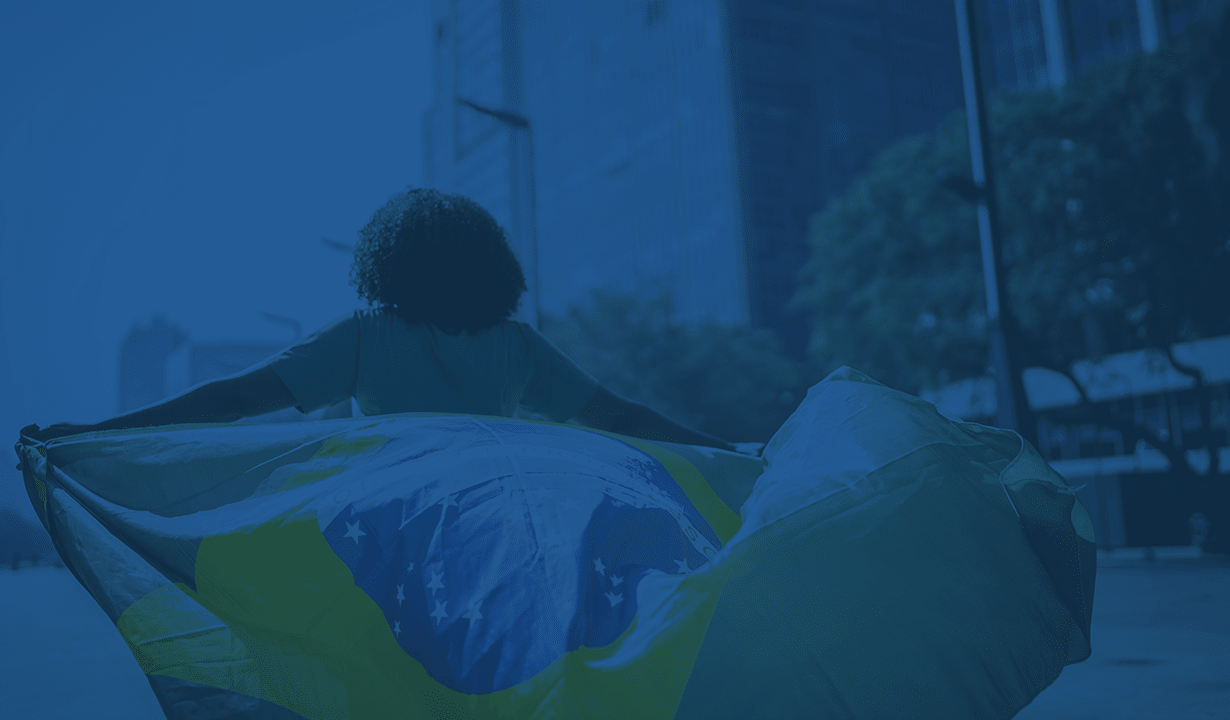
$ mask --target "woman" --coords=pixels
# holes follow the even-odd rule
[[[439,412],[512,416],[518,405],[561,423],[573,419],[593,428],[647,439],[735,450],[733,444],[675,423],[647,406],[612,394],[531,326],[511,319],[526,288],[524,274],[497,221],[469,198],[428,189],[411,189],[392,198],[360,232],[350,280],[373,310],[358,311],[339,319],[297,345],[241,373],[200,385],[159,403],[93,425],[57,424],[43,430],[28,428],[24,434],[41,441],[78,433],[188,423],[224,423],[294,407],[305,413],[354,398],[365,415],[416,412]]]

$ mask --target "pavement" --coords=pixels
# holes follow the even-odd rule
[[[1083,662],[1066,667],[1056,681],[1016,716],[1016,720],[1147,720],[1230,719],[1230,557],[1202,555],[1189,548],[1159,548],[1151,553],[1135,548],[1099,553],[1091,634],[1092,656]]]
[[[4,648],[0,656],[0,716],[8,720],[164,720],[164,716],[143,673],[115,626],[68,570],[49,566],[17,570],[0,569],[0,633]]]
[[[1018,720],[1145,720],[1230,719],[1230,557],[1201,555],[1181,548],[1156,550],[1151,561],[1138,549],[1099,554],[1092,633],[1093,655],[1084,662],[1066,667],[1056,682],[1016,716]],[[13,719],[162,720],[163,715],[141,671],[113,625],[67,570],[50,567],[0,571],[0,633],[5,647],[0,656],[0,718]]]

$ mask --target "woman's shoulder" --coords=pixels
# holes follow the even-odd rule
[[[397,317],[395,312],[390,309],[377,307],[373,308],[369,307],[356,309],[351,313],[351,317],[360,322],[367,322],[388,321]]]
[[[420,329],[427,323],[408,321],[391,308],[374,307],[356,309],[347,317],[362,328],[398,328],[409,331]]]
[[[536,332],[533,327],[518,315],[511,316],[483,329],[448,331],[424,320],[412,321],[405,319],[394,310],[386,308],[366,308],[357,310],[339,321],[349,319],[365,329],[387,328],[394,332],[432,335],[444,340],[451,339],[461,342],[481,340],[494,340],[515,337],[522,338]]]

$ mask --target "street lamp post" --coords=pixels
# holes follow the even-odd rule
[[[958,42],[962,70],[973,183],[971,199],[976,201],[986,299],[991,368],[995,381],[997,406],[995,422],[999,427],[1013,429],[1036,447],[1036,431],[1025,395],[1021,369],[1016,363],[1020,357],[1016,325],[1006,302],[1006,294],[1002,280],[1002,254],[997,235],[998,223],[992,172],[987,155],[987,125],[974,21],[973,0],[954,0],[956,13]]]
[[[532,285],[534,309],[533,326],[540,330],[540,309],[538,244],[536,230],[536,203],[534,158],[531,125],[526,117],[511,111],[486,107],[467,99],[458,97],[457,102],[485,115],[492,117],[512,127],[525,131],[527,143],[527,171],[529,178],[527,185],[528,194]]]

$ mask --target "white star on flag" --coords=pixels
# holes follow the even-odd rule
[[[447,605],[447,601],[435,601],[436,605],[435,610],[430,615],[431,617],[436,618],[438,627],[441,621],[441,620],[447,618],[447,614],[444,607]]]
[[[433,569],[432,574],[432,578],[426,587],[432,590],[432,595],[434,596],[435,591],[439,589],[443,589],[444,585],[442,581],[442,574],[437,574]]]
[[[690,572],[690,569],[685,559],[683,560],[673,560],[679,567],[677,572],[684,573]]]
[[[610,606],[613,607],[618,604],[622,602],[623,599],[621,594],[615,594],[610,592],[606,592],[605,595],[610,602]]]
[[[457,502],[455,501],[454,496],[450,494],[445,496],[445,497],[441,502],[445,509],[450,506],[458,506]]]
[[[359,542],[358,538],[367,534],[359,528],[359,522],[357,521],[352,524],[344,521],[348,529],[344,537],[355,539],[356,546]]]
[[[472,622],[483,618],[483,616],[479,610],[480,601],[475,601],[470,605],[470,609],[463,617],[468,619]]]
[[[401,631],[400,626],[400,621],[395,621],[394,627],[393,629],[395,633],[395,635],[399,636]]]
[[[412,562],[408,564],[407,570],[408,573],[414,570],[414,563]]]
[[[404,585],[397,585],[397,592],[396,599],[399,603],[399,607],[401,606],[404,599],[403,589]]]
[[[604,574],[606,568],[599,557],[594,560],[594,565],[595,571],[600,574]]]
[[[622,577],[611,575],[611,581],[614,586],[619,586],[623,582],[624,578]]]

